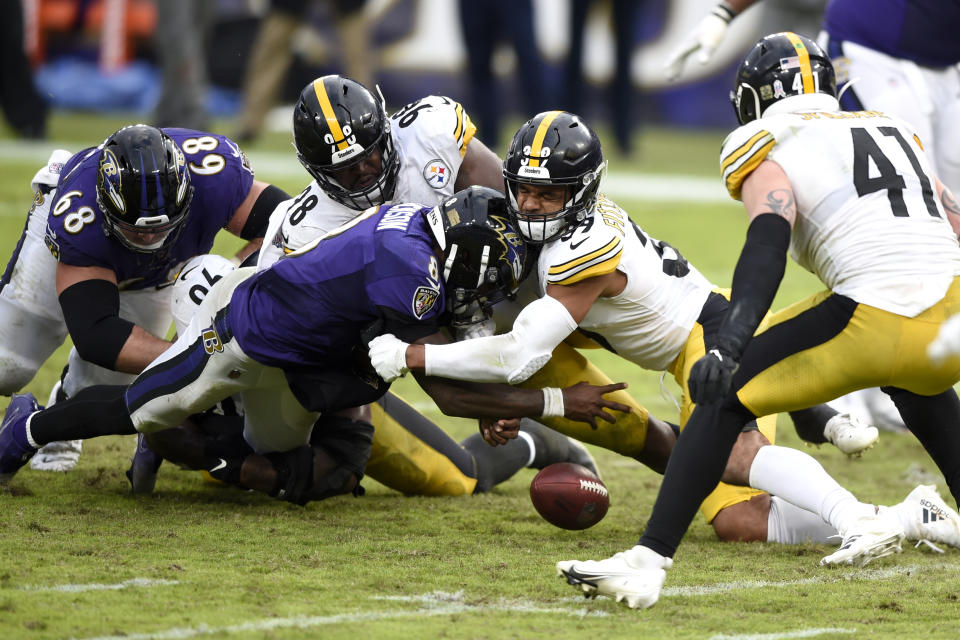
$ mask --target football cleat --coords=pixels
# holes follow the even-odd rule
[[[821,566],[846,564],[862,567],[875,559],[902,552],[901,544],[905,537],[904,529],[897,518],[888,513],[881,513],[877,515],[860,518],[842,535],[842,544],[837,551],[821,559]]]
[[[154,452],[147,443],[143,434],[139,433],[137,437],[137,444],[130,468],[126,471],[126,475],[131,484],[131,494],[148,494],[153,492],[159,468],[162,464],[163,458]]]
[[[556,565],[558,575],[564,577],[571,586],[583,592],[585,597],[592,598],[601,595],[614,598],[616,602],[624,602],[630,608],[649,608],[657,602],[666,577],[665,571],[672,566],[672,559],[664,557],[644,546],[637,545],[626,551],[620,552],[608,559],[597,561],[560,561]]]
[[[888,508],[899,517],[904,528],[906,539],[913,541],[923,541],[941,543],[960,548],[960,514],[948,506],[940,496],[934,485],[919,485],[909,493],[903,502]]]
[[[33,413],[42,409],[36,400],[32,393],[13,395],[7,408],[0,426],[0,484],[6,484],[28,460],[36,453],[37,449],[30,445],[26,433],[26,425],[29,418]]]
[[[66,472],[72,470],[77,465],[82,449],[82,440],[72,440],[68,441],[56,441],[44,445],[30,461],[30,467],[35,470],[43,471]]]
[[[876,427],[865,423],[858,418],[848,413],[840,413],[828,420],[824,428],[824,437],[841,451],[849,456],[859,456],[864,451],[874,446],[880,434]]]

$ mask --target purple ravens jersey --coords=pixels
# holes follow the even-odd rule
[[[433,238],[424,215],[431,208],[416,204],[385,205],[371,210],[320,239],[291,254],[240,284],[231,297],[228,316],[231,333],[245,353],[257,362],[287,370],[307,367],[348,368],[365,329],[379,320],[384,321],[383,332],[391,332],[410,342],[437,331],[445,303]]]
[[[100,148],[86,149],[73,156],[64,167],[48,217],[45,241],[51,252],[62,263],[81,267],[94,266],[114,270],[120,290],[143,289],[171,283],[180,264],[193,256],[210,252],[217,231],[225,227],[249,192],[253,181],[253,173],[246,158],[235,144],[225,137],[188,129],[164,128],[164,132],[172,138],[184,152],[194,193],[187,219],[179,233],[172,234],[164,247],[153,253],[142,253],[131,250],[104,232],[103,215],[95,199]]]
[[[907,59],[923,66],[942,68],[960,63],[960,0],[831,0],[825,11],[824,28],[833,41],[850,41],[897,58]]]

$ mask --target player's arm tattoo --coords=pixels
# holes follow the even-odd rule
[[[767,193],[766,203],[769,207],[771,212],[790,220],[796,219],[796,205],[792,191],[788,189],[778,188]]]
[[[947,213],[950,214],[960,216],[960,204],[949,190],[945,189],[942,193],[941,201]]]

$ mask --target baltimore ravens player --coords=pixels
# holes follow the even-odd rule
[[[615,353],[647,369],[670,372],[684,391],[683,424],[694,408],[686,386],[689,371],[718,331],[728,306],[726,298],[671,246],[650,236],[632,222],[624,211],[598,192],[603,163],[599,139],[578,116],[556,111],[539,114],[522,126],[514,138],[504,164],[504,177],[519,232],[530,242],[543,244],[537,267],[544,296],[524,307],[510,333],[447,345],[409,345],[388,335],[371,341],[371,360],[380,374],[389,381],[407,368],[433,376],[491,382],[498,381],[544,386],[538,370],[561,340],[577,329],[595,337]],[[741,432],[720,486],[714,482],[712,495],[701,497],[701,509],[722,539],[794,542],[810,539],[825,542],[841,528],[839,516],[820,507],[844,497],[845,512],[874,513],[874,506],[859,503],[830,477],[815,459],[800,451],[771,445],[776,433],[773,410],[755,426]],[[774,488],[773,497],[756,490]]]
[[[361,85],[337,74],[320,77],[303,88],[293,113],[294,144],[300,161],[315,180],[299,195],[273,213],[258,263],[261,269],[351,219],[371,205],[386,202],[416,202],[436,205],[472,183],[502,190],[501,160],[476,137],[476,128],[460,104],[446,97],[428,96],[409,104],[388,118],[381,100]],[[434,446],[425,446],[436,427],[391,393],[382,404],[371,407],[376,430],[373,465],[377,466],[377,451],[389,451],[395,460],[406,460],[394,470],[417,469],[413,485],[406,477],[378,478],[393,486],[406,481],[411,492],[435,491],[469,493],[476,487],[470,465],[454,464]],[[619,443],[620,451],[661,472],[675,436],[668,424],[653,417],[624,390],[610,396],[633,410],[617,415],[617,424],[594,433],[588,442]],[[546,369],[552,377],[544,383],[559,389],[584,380],[600,386],[612,381],[567,344],[561,344]],[[529,422],[520,433],[528,433],[534,448],[559,452],[567,441]],[[453,322],[461,333],[470,335],[489,329],[491,323],[484,313],[460,312]],[[494,308],[500,326],[510,325],[510,301],[503,301]],[[580,429],[559,415],[541,421],[560,430]],[[582,445],[570,443],[571,461],[591,464]],[[519,297],[535,297],[534,282],[523,284]],[[507,460],[504,469],[513,468]]]
[[[939,467],[956,501],[960,494],[960,403],[952,387],[960,378],[960,358],[954,356],[935,366],[923,355],[945,319],[960,310],[960,213],[951,194],[932,172],[918,139],[908,124],[875,111],[844,112],[839,107],[833,64],[820,48],[808,38],[787,32],[764,37],[747,55],[737,73],[733,105],[741,126],[727,137],[721,151],[722,176],[732,197],[742,200],[751,222],[734,274],[729,310],[709,340],[709,352],[692,365],[689,382],[692,397],[698,404],[674,450],[651,517],[638,545],[607,560],[558,562],[558,569],[586,591],[626,600],[629,607],[649,607],[656,602],[676,550],[700,502],[724,473],[724,462],[744,424],[758,416],[824,401],[859,388],[878,386],[891,396],[904,420]],[[897,550],[910,525],[895,508],[874,515],[842,505],[850,500],[832,496],[825,505],[842,518],[836,522],[844,544],[820,563],[864,563]],[[817,275],[828,289],[763,319],[783,276],[788,248],[797,262]],[[957,545],[958,519],[932,488],[918,489],[917,497],[937,506]],[[753,462],[756,469],[775,462],[760,451]]]
[[[302,504],[356,489],[370,452],[373,427],[358,408],[379,398],[389,386],[370,369],[363,336],[385,330],[399,333],[411,340],[443,341],[438,322],[453,303],[484,302],[515,290],[524,266],[524,244],[504,219],[498,225],[472,223],[487,217],[471,208],[486,207],[490,199],[477,197],[474,187],[433,208],[412,204],[377,206],[267,269],[240,268],[215,282],[185,332],[128,387],[91,387],[41,412],[27,395],[14,397],[0,430],[0,479],[8,480],[50,433],[95,436],[136,431],[148,434],[178,426],[190,416],[238,393],[244,409],[244,438],[254,453],[231,455],[217,450],[205,463],[214,476]],[[418,381],[445,412],[468,417],[537,416],[554,412],[595,425],[597,419],[613,420],[604,409],[627,410],[626,406],[604,399],[602,394],[625,387],[621,384],[594,387],[583,382],[562,391],[559,406],[547,392],[496,385],[457,384],[420,377]]]
[[[170,344],[163,337],[170,326],[168,286],[184,261],[211,248],[215,234],[223,228],[247,240],[262,237],[271,210],[288,196],[280,189],[254,179],[253,170],[237,146],[225,137],[198,131],[134,125],[118,130],[100,145],[67,157],[65,152],[56,151],[49,165],[34,178],[37,194],[25,230],[2,279],[0,310],[6,320],[0,324],[0,393],[9,395],[23,387],[69,333],[74,343],[62,389],[68,396],[89,385],[129,381]],[[60,456],[52,454],[52,469],[65,470],[74,466],[78,450]]]

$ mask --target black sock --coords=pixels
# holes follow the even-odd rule
[[[922,396],[894,387],[884,387],[880,389],[891,397],[907,427],[918,439],[942,472],[955,501],[960,505],[960,402],[953,388],[934,396]]]
[[[744,408],[721,408],[717,405],[697,405],[671,453],[651,517],[639,542],[666,557],[673,556],[702,502],[719,482],[734,444],[745,423],[752,418]]]
[[[124,396],[126,385],[97,385],[82,390],[72,397],[56,404],[34,415],[30,423],[30,431],[33,439],[39,446],[55,441],[85,439],[106,435],[127,435],[136,433],[128,412]]]
[[[823,433],[826,422],[839,413],[827,405],[818,405],[811,408],[790,412],[790,416],[794,424],[795,429],[798,435],[802,440],[815,444],[820,444],[828,442]]]

